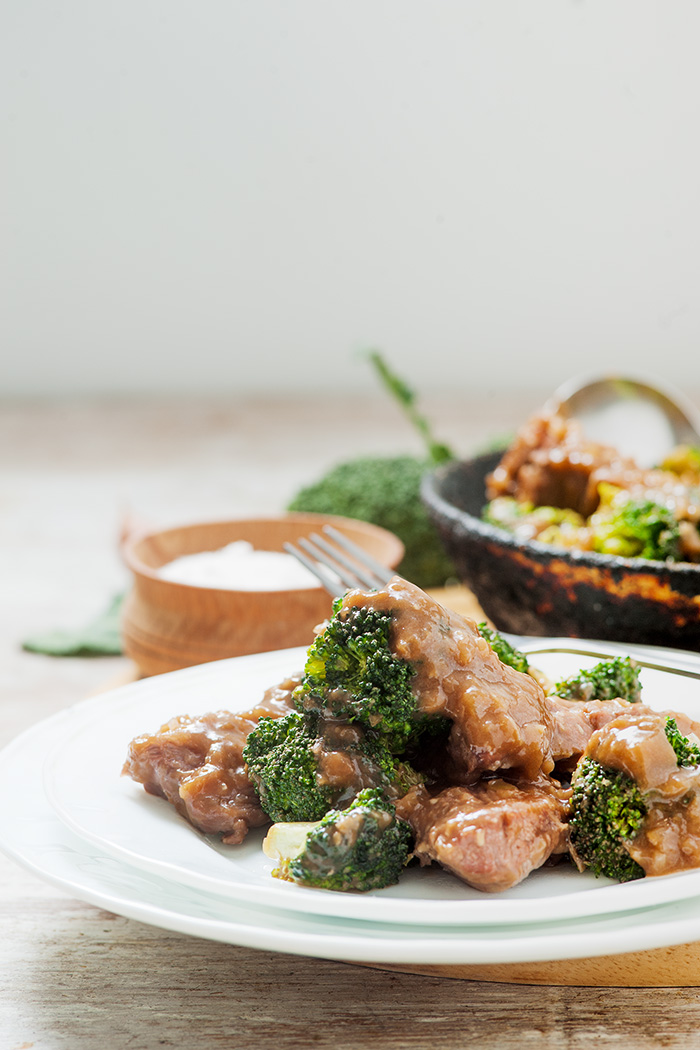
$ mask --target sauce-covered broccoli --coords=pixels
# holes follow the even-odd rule
[[[426,721],[417,715],[418,699],[411,686],[415,672],[410,663],[395,655],[390,645],[391,612],[365,607],[344,608],[342,599],[336,599],[331,619],[309,649],[301,684],[295,692],[295,705],[302,711],[321,709],[335,717],[362,724],[381,735],[393,752],[401,754]]]
[[[318,764],[314,749],[317,737],[316,728],[318,722],[295,711],[279,719],[263,718],[249,735],[243,753],[249,776],[258,794],[263,811],[273,820],[292,820],[311,821],[320,819],[333,803],[333,792],[329,784],[320,784],[317,775]]]
[[[580,868],[624,882],[651,875],[696,866],[694,837],[698,815],[698,767],[700,763],[700,747],[681,732],[675,717],[641,708],[637,715],[632,708],[630,715],[617,718],[593,735],[573,775],[570,820],[570,846],[572,855]]]
[[[700,483],[700,447],[686,444],[681,444],[672,449],[660,464],[661,469],[668,471],[680,477],[687,477],[691,483]]]
[[[273,821],[312,821],[320,819],[333,805],[347,805],[362,788],[376,785],[391,794],[400,795],[421,779],[408,763],[394,756],[377,734],[359,725],[350,725],[325,717],[317,710],[304,712],[294,711],[279,719],[263,718],[249,735],[243,753],[249,776],[257,792],[263,810]]]
[[[584,701],[595,700],[625,699],[631,703],[638,703],[641,698],[640,666],[629,657],[617,657],[600,662],[590,669],[586,669],[557,683],[552,691],[563,699]]]
[[[395,884],[410,856],[412,833],[408,823],[396,817],[395,808],[379,790],[364,789],[346,809],[329,811],[321,821],[311,826],[273,827],[268,834],[265,849],[268,854],[278,858],[279,865],[274,874],[312,887],[340,891],[367,891]]]
[[[500,496],[489,502],[483,509],[482,516],[484,521],[513,533],[520,540],[535,540],[549,544],[566,547],[588,546],[585,520],[580,514],[573,510],[546,505],[538,506],[529,501],[521,501],[509,496]]]

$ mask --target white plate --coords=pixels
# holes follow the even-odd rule
[[[524,962],[590,957],[669,946],[700,939],[700,898],[622,915],[518,926],[415,926],[327,917],[262,907],[213,895],[150,874],[107,854],[70,831],[54,814],[45,796],[40,779],[28,774],[44,759],[69,720],[61,714],[28,730],[0,753],[0,792],[13,803],[0,808],[0,849],[21,864],[73,896],[126,917],[169,930],[251,948],[354,962],[454,965],[462,964]]]
[[[357,920],[434,925],[512,925],[607,914],[657,906],[700,894],[700,870],[622,885],[577,872],[568,864],[541,869],[512,890],[491,896],[472,889],[438,867],[406,869],[398,886],[362,895],[315,890],[271,878],[272,863],[261,852],[262,831],[251,834],[242,846],[226,846],[193,830],[163,799],[154,798],[120,772],[130,739],[143,732],[154,731],[167,719],[180,714],[195,715],[220,708],[245,709],[260,697],[265,688],[302,667],[304,648],[217,662],[145,680],[79,704],[66,714],[54,748],[45,765],[45,791],[56,812],[71,831],[116,858],[174,882],[220,896],[288,910]],[[642,673],[645,703],[662,708],[679,708],[700,719],[700,680],[646,667]],[[596,660],[563,651],[536,656],[532,661],[556,679]],[[650,649],[656,663],[665,659],[700,675],[700,659],[690,655]],[[537,640],[522,644],[528,650],[572,647],[570,639]],[[576,641],[577,648],[617,651],[604,643]],[[636,646],[635,655],[646,654]]]

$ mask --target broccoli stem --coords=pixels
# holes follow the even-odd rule
[[[368,358],[374,367],[379,378],[390,394],[394,397],[425,442],[431,464],[438,465],[456,458],[452,450],[446,445],[438,441],[433,435],[431,426],[423,415],[418,411],[416,394],[400,377],[389,368],[382,356],[377,350],[368,351]]]

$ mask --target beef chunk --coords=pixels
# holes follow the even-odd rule
[[[344,606],[361,606],[392,611],[391,642],[392,653],[411,664],[416,672],[411,684],[417,698],[417,713],[447,717],[453,724],[449,745],[451,757],[463,776],[475,780],[484,772],[513,769],[523,776],[533,778],[541,771],[551,772],[551,721],[543,690],[533,678],[502,663],[489,644],[480,634],[475,623],[443,607],[416,586],[395,575],[384,589],[376,592],[351,591],[344,599]]]
[[[410,822],[416,838],[414,853],[423,865],[435,861],[475,888],[490,892],[504,891],[517,884],[554,854],[566,851],[567,829],[564,820],[566,810],[565,793],[558,790],[555,784],[543,776],[537,783],[517,785],[498,779],[484,781],[471,787],[452,786],[432,797],[423,785],[413,788],[397,805],[397,814]]]
[[[261,809],[254,787],[248,777],[242,755],[247,737],[261,717],[280,717],[291,710],[291,692],[299,681],[297,676],[267,690],[260,704],[248,711],[236,714],[221,710],[198,717],[181,716],[171,719],[155,733],[139,735],[130,743],[123,773],[145,786],[147,792],[165,798],[198,829],[206,833],[221,834],[225,843],[236,844],[243,840],[249,829],[270,822]]]

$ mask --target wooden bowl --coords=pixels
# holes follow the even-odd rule
[[[523,541],[506,531],[482,521],[480,515],[487,501],[485,480],[503,455],[499,452],[467,461],[451,463],[424,477],[422,497],[463,582],[473,590],[486,615],[502,630],[524,635],[584,637],[698,650],[700,646],[700,565],[628,558],[560,548],[535,541]]]
[[[133,536],[125,541],[122,552],[133,577],[133,588],[126,599],[122,619],[123,650],[146,676],[229,657],[312,644],[315,627],[330,615],[332,599],[321,587],[272,591],[240,591],[190,585],[162,579],[156,570],[181,555],[217,550],[236,540],[248,541],[259,550],[282,551],[284,543],[310,534],[329,522],[380,562],[394,569],[403,558],[404,544],[392,533],[375,525],[348,518],[307,514],[290,514],[278,518],[239,520],[190,525]]]

